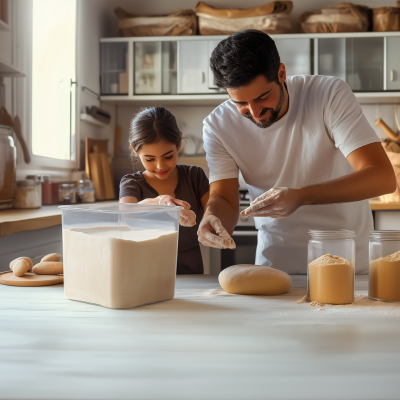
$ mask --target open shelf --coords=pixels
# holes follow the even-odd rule
[[[104,128],[107,124],[104,123],[94,118],[90,115],[85,113],[82,113],[80,116],[80,120],[84,121],[92,125],[102,128]]]
[[[7,77],[23,77],[26,75],[20,70],[19,70],[15,67],[6,61],[0,58],[0,76]]]

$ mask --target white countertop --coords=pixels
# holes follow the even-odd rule
[[[173,300],[129,310],[112,310],[93,305],[68,300],[63,296],[63,285],[33,288],[12,287],[0,285],[0,398],[15,399],[213,399],[242,400],[275,399],[380,399],[400,399],[400,304],[380,303],[370,307],[315,307],[296,303],[306,292],[305,276],[295,276],[290,293],[280,296],[238,296],[226,294],[220,287],[215,276],[178,276],[176,294]],[[366,296],[367,276],[356,278],[356,294]]]

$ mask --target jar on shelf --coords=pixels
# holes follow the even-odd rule
[[[25,209],[36,208],[40,208],[42,203],[41,198],[41,184],[38,178],[33,179],[26,179],[17,181],[16,186],[15,196],[13,200],[13,208]]]
[[[45,205],[54,204],[52,200],[52,184],[50,175],[41,175],[40,178],[41,178],[42,198],[42,204]]]
[[[89,179],[86,178],[81,180],[80,179],[77,191],[78,202],[84,203],[88,203],[95,202],[95,194],[93,184],[93,182]]]
[[[308,246],[307,292],[308,301],[326,304],[346,304],[354,302],[355,251],[355,232],[348,230],[309,230],[310,239]]]
[[[59,203],[66,204],[73,204],[77,203],[77,190],[76,183],[60,183],[59,186]]]
[[[400,231],[373,231],[370,233],[369,246],[369,260],[370,264],[369,271],[369,291],[368,295],[370,299],[391,302],[400,302]]]
[[[0,209],[6,209],[12,207],[12,204],[15,193],[16,175],[16,148],[14,142],[13,133],[10,127],[0,125]]]

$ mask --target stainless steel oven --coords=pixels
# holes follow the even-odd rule
[[[252,217],[243,217],[239,215],[239,220],[232,236],[236,244],[236,249],[232,250],[221,250],[221,270],[233,265],[240,264],[255,264],[255,256],[257,244],[257,231],[255,227],[254,218]],[[247,191],[240,191],[240,212],[249,206],[250,203]]]

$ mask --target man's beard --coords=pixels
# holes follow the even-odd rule
[[[268,110],[271,110],[271,115],[269,119],[267,120],[262,120],[258,121],[254,120],[254,119],[250,112],[242,115],[252,122],[256,125],[261,128],[267,128],[274,124],[274,123],[277,119],[282,109],[284,101],[284,92],[283,85],[284,84],[280,83],[280,96],[279,101],[276,108],[275,109],[269,108],[265,108],[263,109],[261,114],[267,114]]]

